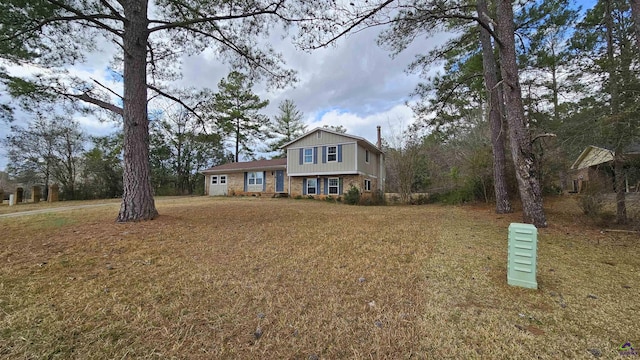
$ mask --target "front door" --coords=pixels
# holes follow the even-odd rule
[[[284,171],[282,170],[277,170],[276,173],[276,187],[275,192],[280,193],[284,192]]]

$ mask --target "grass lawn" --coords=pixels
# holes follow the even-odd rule
[[[435,358],[618,358],[618,347],[629,340],[640,352],[640,240],[637,233],[605,232],[581,224],[575,204],[553,198],[546,201],[550,227],[539,231],[537,291],[506,285],[507,226],[522,219],[520,213],[496,216],[489,207],[469,206],[357,207],[310,200],[196,197],[157,202],[161,216],[152,222],[114,224],[117,208],[109,206],[0,219],[0,358],[99,358],[306,359]]]

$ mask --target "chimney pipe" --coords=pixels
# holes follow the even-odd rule
[[[378,125],[377,128],[377,144],[376,144],[378,149],[380,150],[382,149],[381,134],[381,126]]]

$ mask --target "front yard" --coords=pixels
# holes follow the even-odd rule
[[[640,349],[640,241],[637,234],[600,232],[597,228],[583,228],[570,212],[578,210],[563,199],[546,201],[551,227],[539,231],[538,291],[506,285],[507,228],[510,222],[520,222],[521,214],[496,216],[489,207],[416,206],[359,207],[307,200],[199,197],[157,202],[161,217],[148,223],[114,224],[117,208],[112,206],[0,219],[0,358],[190,358],[313,359],[370,358],[561,358],[618,357],[618,346],[628,341]]]

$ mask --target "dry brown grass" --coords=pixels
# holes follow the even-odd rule
[[[202,197],[157,202],[162,215],[155,221],[116,225],[114,207],[102,207],[0,220],[0,358],[251,358],[294,359],[387,358],[588,358],[599,352],[604,358],[618,357],[617,347],[626,340],[640,347],[640,246],[637,235],[611,233],[575,226],[564,201],[547,201],[551,227],[540,231],[538,281],[539,291],[506,286],[506,229],[509,223],[520,220],[520,214],[495,216],[488,207],[358,207],[304,200],[239,198],[215,199]]]

